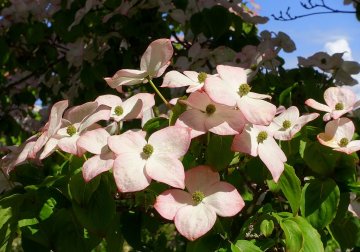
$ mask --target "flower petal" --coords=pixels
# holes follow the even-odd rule
[[[108,139],[108,143],[109,147],[113,152],[117,154],[132,153],[137,153],[139,156],[141,152],[142,154],[143,148],[147,143],[144,136],[142,132],[126,131],[128,132],[122,133],[124,134],[111,136]]]
[[[185,180],[184,168],[182,164],[178,159],[165,154],[153,154],[147,161],[145,166],[146,174],[150,176],[153,179],[158,181],[169,185],[174,187],[184,189],[185,187],[184,178]]]
[[[170,39],[158,39],[150,43],[150,44],[144,53],[141,59],[140,65],[140,69],[147,72],[150,77],[158,77],[162,75],[170,63],[170,60],[173,54],[173,48]]]
[[[158,196],[157,195],[156,201],[154,205],[154,208],[158,211],[160,215],[166,219],[170,220],[174,219],[176,214],[179,209],[187,205],[192,205],[193,203],[192,198],[190,194],[184,191],[177,189],[171,189],[165,191]]]
[[[101,155],[96,155],[88,159],[83,165],[82,173],[85,181],[88,182],[95,177],[100,174],[111,169],[113,167],[115,156],[112,152],[107,152],[109,153],[99,154]]]
[[[218,103],[230,106],[235,106],[237,101],[239,97],[237,93],[232,91],[224,81],[218,77],[212,76],[213,77],[209,77],[205,80],[205,84],[204,88],[206,92],[212,100]]]
[[[174,222],[177,229],[181,235],[192,241],[207,233],[211,229],[215,223],[216,219],[216,214],[213,209],[208,207],[204,204],[200,204],[196,206],[189,205],[181,208],[177,211],[175,217]]]
[[[262,160],[269,170],[272,175],[273,179],[276,183],[280,177],[284,169],[284,162],[286,161],[286,157],[278,145],[273,138],[268,138],[261,144],[259,144],[259,146],[258,150],[260,159]]]
[[[68,106],[68,100],[65,100],[55,103],[51,109],[49,121],[49,125],[47,133],[48,137],[49,137],[53,136],[60,127],[61,126],[61,122],[62,116],[65,110]]]
[[[148,75],[149,74],[145,71],[129,69],[121,69],[115,73],[113,77],[109,78],[104,78],[104,79],[111,88],[118,88],[118,87],[123,85],[128,86],[135,85],[143,82]]]
[[[193,168],[185,172],[185,183],[187,190],[191,193],[192,193],[196,191],[200,191],[204,193],[210,187],[214,184],[220,181],[220,177],[218,173],[214,171],[208,166],[204,165],[200,165]]]
[[[327,112],[331,112],[333,110],[330,107],[320,103],[312,99],[309,99],[305,101],[305,104],[310,107],[314,108],[314,109]]]
[[[142,159],[140,155],[135,153],[124,153],[120,155],[115,159],[113,170],[115,180],[118,190],[121,192],[130,192],[139,191],[144,189],[151,183],[151,179],[146,173],[144,168],[145,166],[146,160]]]
[[[191,139],[190,134],[190,130],[187,128],[176,126],[170,126],[153,133],[149,138],[148,143],[153,146],[154,150],[154,154],[158,155],[163,153],[167,155],[171,155],[173,157],[179,158],[184,155],[185,155],[190,145]]]
[[[245,69],[238,67],[229,66],[223,65],[218,65],[216,68],[218,73],[223,80],[228,84],[230,89],[233,91],[238,91],[240,85],[248,83],[247,82],[247,75]]]
[[[233,216],[239,212],[245,205],[245,203],[240,195],[234,186],[226,182],[221,181],[214,184],[210,187],[204,192],[205,196],[203,203],[208,205],[212,207],[219,216],[228,217]]]
[[[110,136],[110,135],[104,128],[100,128],[94,130],[88,131],[81,135],[77,143],[77,145],[89,152],[94,154],[98,154],[102,153],[104,149],[109,149],[103,147],[107,147],[107,141]]]
[[[168,72],[167,72],[164,77],[163,82],[161,86],[162,87],[174,88],[187,86],[194,85],[197,83],[195,82],[189,78],[185,75],[177,71],[173,71],[175,70]]]
[[[257,156],[258,154],[258,147],[257,136],[259,132],[258,130],[254,128],[247,124],[241,134],[235,136],[232,143],[231,150],[244,153],[249,154],[253,156]]]
[[[259,125],[268,125],[273,119],[276,113],[276,106],[266,101],[257,99],[253,99],[249,97],[245,96],[243,96],[238,102],[238,106],[241,111],[244,115],[247,120],[251,123]]]

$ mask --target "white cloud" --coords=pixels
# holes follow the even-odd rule
[[[344,53],[343,58],[345,60],[353,60],[352,56],[351,49],[348,42],[345,38],[341,38],[334,41],[328,42],[327,42],[324,47],[325,51],[331,55],[335,53]]]

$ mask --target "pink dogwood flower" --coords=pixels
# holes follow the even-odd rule
[[[191,93],[202,89],[204,85],[206,78],[211,75],[209,75],[204,72],[202,72],[198,73],[194,71],[184,71],[184,74],[181,73],[173,70],[165,74],[162,86],[160,87],[165,87],[174,88],[188,86],[187,90],[186,91],[187,93]]]
[[[173,220],[178,231],[189,240],[194,240],[200,237],[209,231],[215,223],[217,216],[228,217],[233,216],[242,210],[245,204],[242,198],[234,186],[226,182],[222,182],[218,173],[212,170],[209,166],[201,165],[186,171],[185,178],[186,191],[175,189],[166,190],[157,197],[154,207],[162,217],[169,220]]]
[[[189,130],[183,127],[171,126],[160,130],[152,134],[146,142],[144,131],[128,131],[123,134],[109,137],[108,142],[109,147],[117,156],[114,163],[114,177],[119,191],[124,192],[130,192],[142,190],[148,186],[152,179],[162,182],[174,187],[180,188],[184,188],[184,168],[179,158],[186,154],[191,141]]]
[[[88,131],[81,135],[76,144],[81,148],[95,155],[87,160],[83,165],[82,173],[85,181],[87,182],[89,181],[101,173],[110,170],[113,166],[115,158],[115,154],[109,149],[107,142],[110,135],[104,128],[99,128],[94,130]]]
[[[324,145],[332,148],[333,150],[346,153],[346,154],[350,154],[359,150],[360,150],[360,140],[356,140],[352,141],[353,136],[355,131],[355,127],[353,123],[350,119],[346,118],[338,118],[340,119],[333,120],[327,123],[325,127],[325,132],[318,134],[317,138],[318,138],[319,142]]]
[[[232,135],[239,134],[244,127],[246,120],[241,111],[229,106],[219,104],[211,100],[206,93],[197,91],[191,94],[187,100],[179,101],[187,105],[189,109],[181,114],[177,122],[192,129],[191,133],[193,137],[203,134],[209,131],[219,135]]]
[[[112,119],[117,122],[130,120],[142,117],[143,111],[146,111],[152,108],[155,104],[154,94],[142,93],[138,93],[124,101],[119,97],[115,95],[103,95],[98,97],[95,101],[98,103],[99,107],[95,113],[102,120],[108,120]]]
[[[98,106],[97,102],[88,102],[78,106],[73,107],[65,112],[60,128],[56,132],[48,141],[44,147],[44,150],[42,154],[45,153],[49,156],[58,147],[62,150],[68,153],[79,156],[83,155],[85,152],[85,150],[77,146],[77,141],[81,134],[85,133],[86,130],[94,129],[99,127],[99,125],[95,124],[100,118],[97,116],[92,116],[96,110]],[[45,156],[40,155],[40,159],[44,158]]]
[[[343,86],[344,87],[331,87],[325,90],[324,94],[324,98],[326,105],[320,103],[312,99],[305,100],[305,104],[317,110],[328,112],[323,116],[323,121],[329,121],[332,117],[332,119],[336,119],[358,107],[360,104],[359,102],[356,102],[356,95],[352,90],[348,88]]]
[[[291,140],[296,133],[299,132],[302,127],[309,122],[316,119],[320,115],[317,113],[313,113],[301,116],[299,116],[299,111],[297,107],[291,106],[276,117],[273,120],[269,127],[271,127],[274,131],[274,138],[280,140]]]
[[[36,141],[33,147],[29,153],[29,158],[35,158],[38,153],[53,136],[54,136],[61,126],[61,122],[62,118],[64,112],[68,106],[68,100],[64,100],[56,103],[52,106],[49,118],[49,120],[44,127],[43,130],[42,134],[40,136]],[[45,149],[40,153],[39,158],[42,159],[48,156],[50,153],[46,152],[50,149]]]
[[[153,78],[160,77],[164,72],[169,65],[170,64],[170,60],[173,54],[173,48],[170,39],[157,39],[150,44],[142,56],[140,64],[140,70],[128,69],[122,69],[116,72],[114,76],[110,78],[105,78],[105,80],[110,87],[114,88],[118,88],[124,85],[133,85],[145,82],[147,81],[147,78]]]
[[[231,148],[232,150],[244,153],[249,154],[254,157],[259,156],[269,170],[275,182],[278,181],[284,169],[284,164],[287,160],[286,156],[276,142],[273,137],[273,133],[270,127],[261,126],[257,125],[246,125],[244,129],[241,134],[235,136]]]
[[[210,77],[205,80],[205,90],[211,99],[218,103],[230,106],[234,106],[237,105],[240,110],[244,115],[247,120],[251,123],[261,125],[268,125],[274,117],[276,112],[276,106],[262,99],[271,98],[271,96],[250,92],[251,88],[247,83],[247,75],[245,69],[237,67],[218,65],[217,67],[217,71],[220,77]]]

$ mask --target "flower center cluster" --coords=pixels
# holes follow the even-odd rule
[[[216,110],[216,109],[215,105],[211,104],[209,104],[208,106],[207,104],[206,111],[207,115],[212,115]]]
[[[287,120],[284,120],[282,125],[284,129],[289,129],[291,126],[291,121]]]
[[[335,110],[343,110],[344,108],[344,107],[343,103],[340,102],[335,105]]]
[[[152,155],[152,154],[154,150],[153,146],[149,144],[146,144],[143,148],[143,153],[147,159],[148,158]]]
[[[200,191],[195,191],[192,195],[192,199],[196,205],[202,202],[202,201],[205,197],[204,193]]]
[[[342,147],[346,147],[348,145],[349,141],[347,138],[342,138],[339,143],[339,146]]]
[[[198,75],[198,79],[199,83],[204,83],[207,77],[207,73],[203,72],[200,72]]]
[[[265,131],[261,131],[261,133],[260,131],[257,137],[257,142],[259,143],[263,143],[263,141],[267,139],[268,135],[269,134]]]
[[[122,112],[124,112],[122,107],[120,106],[116,106],[114,110],[115,115],[120,116],[124,113]]]
[[[76,129],[74,125],[69,125],[66,130],[66,131],[69,136],[73,136],[76,132]]]
[[[239,92],[240,96],[241,97],[246,95],[250,92],[251,88],[248,84],[241,84],[239,88]]]

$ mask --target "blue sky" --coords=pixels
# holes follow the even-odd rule
[[[282,0],[255,0],[261,6],[260,15],[267,16],[271,18],[267,24],[258,26],[260,30],[267,30],[277,32],[282,31],[288,34],[295,42],[297,50],[290,54],[282,54],[286,61],[288,67],[293,67],[297,65],[297,56],[302,56],[307,57],[319,51],[327,51],[332,54],[335,49],[342,51],[348,47],[350,51],[347,57],[360,62],[360,45],[359,41],[360,35],[360,22],[358,22],[354,14],[328,14],[311,16],[291,21],[277,21],[272,18],[271,14],[278,15],[281,9],[284,13],[289,5],[291,8],[290,13],[293,15],[310,13],[311,10],[306,10],[300,5],[300,1],[296,0],[280,1]],[[336,9],[354,11],[353,7],[349,5],[346,6],[342,4],[343,0],[327,0],[330,6]],[[314,3],[321,1],[319,0],[313,0]]]

